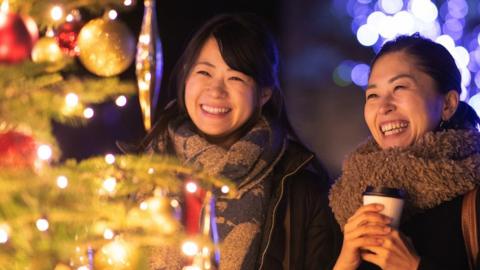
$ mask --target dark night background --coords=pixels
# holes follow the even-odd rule
[[[252,12],[264,18],[274,33],[279,44],[281,60],[281,82],[287,98],[287,107],[290,119],[299,136],[310,149],[315,152],[333,177],[339,174],[342,158],[369,134],[363,121],[363,94],[361,88],[354,85],[343,87],[337,86],[333,80],[333,70],[346,58],[367,62],[373,55],[372,49],[361,47],[351,32],[349,18],[329,1],[310,0],[294,1],[251,0],[237,1],[198,1],[192,0],[166,1],[158,0],[157,5],[158,26],[164,54],[164,70],[162,84],[162,89],[166,89],[172,68],[190,37],[199,26],[216,14],[228,12]],[[94,106],[95,115],[87,127],[75,128],[55,125],[54,132],[58,138],[63,152],[63,159],[72,158],[82,159],[94,155],[119,152],[115,145],[115,141],[135,142],[141,139],[144,134],[138,101],[135,96],[128,99],[127,107],[119,108],[112,102]],[[143,6],[140,0],[132,11],[121,13],[119,18],[127,24],[137,37],[139,31],[143,14]],[[120,77],[134,80],[134,69],[133,65]]]

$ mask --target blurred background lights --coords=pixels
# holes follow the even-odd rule
[[[225,194],[229,193],[230,189],[228,186],[225,185],[221,187],[221,192]]]
[[[54,21],[58,21],[62,19],[63,15],[63,9],[59,6],[54,6],[51,10],[50,14],[52,18]]]
[[[11,230],[8,224],[4,223],[2,224],[0,224],[0,244],[4,244],[8,241],[10,233],[10,229]]]
[[[113,164],[115,161],[115,156],[112,154],[106,154],[105,157],[105,162],[108,164]]]
[[[479,93],[470,98],[469,102],[468,100],[469,105],[470,105],[474,108],[478,115],[479,114],[480,116],[480,93]]]
[[[124,95],[120,95],[122,96],[117,97],[115,101],[115,104],[119,107],[124,107],[127,103],[127,99]]]
[[[419,19],[425,22],[432,22],[436,20],[438,16],[438,10],[434,3],[433,3],[429,0],[411,0],[410,3],[410,9],[413,15]]]
[[[110,177],[106,179],[105,179],[102,185],[104,190],[108,192],[109,193],[113,193],[115,190],[117,183],[116,179],[114,177]]]
[[[41,144],[37,149],[37,155],[39,159],[45,161],[49,160],[52,156],[52,150],[50,146],[49,145]]]
[[[358,29],[357,34],[357,38],[360,43],[361,44],[365,46],[371,46],[375,44],[378,40],[379,36],[378,32],[371,26],[368,24],[364,24]]]
[[[379,3],[382,10],[389,14],[393,14],[400,11],[402,9],[403,5],[403,1],[401,0],[380,0]]]
[[[86,119],[89,119],[93,117],[94,115],[94,110],[91,108],[88,107],[84,109],[83,114]]]
[[[132,0],[124,0],[123,4],[126,6],[131,6],[132,4]]]
[[[118,14],[116,10],[112,9],[108,11],[108,18],[112,20],[115,20],[117,18]]]
[[[68,180],[66,176],[60,175],[62,176],[58,176],[56,180],[57,186],[61,189],[65,189],[68,185]]]
[[[370,70],[369,66],[365,64],[361,63],[354,66],[351,73],[351,78],[354,83],[359,86],[363,87],[367,85],[368,83],[368,77]]]
[[[182,244],[182,250],[185,255],[189,256],[193,256],[197,254],[199,249],[198,250],[198,246],[195,242],[191,241],[187,241]]]
[[[49,226],[49,223],[46,219],[42,218],[41,218],[36,221],[36,226],[38,230],[43,232],[48,230]]]
[[[68,93],[65,98],[66,105],[69,107],[74,107],[78,105],[79,101],[79,100],[78,96],[74,93]]]
[[[186,188],[187,192],[191,193],[195,193],[196,192],[198,187],[197,187],[196,183],[190,182],[189,182],[186,184]]]
[[[107,228],[104,231],[103,235],[104,239],[110,240],[114,238],[115,234],[114,233],[111,229]]]

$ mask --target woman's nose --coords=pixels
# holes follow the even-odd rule
[[[226,96],[226,90],[225,83],[220,79],[215,79],[210,85],[207,90],[209,95],[213,97],[217,97],[218,98]]]
[[[385,97],[381,100],[380,109],[380,113],[383,114],[387,114],[395,110],[396,110],[396,106],[391,97]]]

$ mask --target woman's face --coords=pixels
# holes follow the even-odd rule
[[[382,149],[394,147],[405,147],[411,145],[427,132],[435,129],[441,120],[444,103],[444,97],[437,93],[434,80],[416,66],[411,56],[403,52],[391,52],[378,59],[372,69],[366,92],[366,101],[364,111],[364,117],[373,137]]]
[[[258,101],[256,90],[256,83],[252,78],[241,72],[231,69],[225,62],[221,55],[216,39],[211,36],[205,43],[186,80],[185,91],[185,103],[188,114],[198,129],[207,135],[214,137],[221,137],[226,136],[239,129],[252,115],[257,108],[265,103],[262,100]]]

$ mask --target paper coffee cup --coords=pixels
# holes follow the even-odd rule
[[[365,205],[375,203],[383,205],[384,209],[380,213],[393,219],[391,225],[394,228],[398,229],[400,222],[401,217],[404,203],[405,193],[402,189],[391,188],[385,187],[376,187],[368,186],[363,195],[363,204]]]

